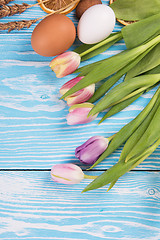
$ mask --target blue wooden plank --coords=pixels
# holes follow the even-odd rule
[[[0,212],[1,220],[0,235],[1,239],[21,239],[41,239],[45,240],[52,239],[64,239],[68,240],[75,239],[95,239],[124,240],[128,239],[133,240],[148,239],[157,240],[160,238],[160,210],[159,206],[160,196],[160,172],[131,172],[122,177],[111,191],[107,193],[106,187],[81,195],[81,191],[91,180],[85,180],[80,184],[71,186],[58,184],[50,180],[50,172],[1,172],[0,177],[1,186],[0,203]]]

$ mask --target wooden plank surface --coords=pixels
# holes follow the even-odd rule
[[[86,169],[74,156],[75,148],[94,135],[110,136],[115,133],[136,116],[146,105],[154,94],[155,89],[144,95],[123,111],[108,119],[101,126],[97,125],[104,113],[99,114],[96,120],[89,124],[72,126],[67,126],[66,117],[69,109],[65,102],[59,100],[59,90],[61,85],[75,76],[71,75],[61,79],[57,79],[49,67],[50,58],[40,56],[34,52],[31,46],[31,35],[36,23],[31,28],[13,32],[0,31],[0,240],[27,240],[40,239],[47,240],[51,239],[62,240],[96,240],[100,239],[117,240],[160,240],[160,187],[160,163],[160,147],[147,159],[134,170],[122,177],[110,192],[106,194],[106,187],[83,194],[81,194],[82,189],[91,181],[86,179],[80,184],[72,186],[58,184],[53,182],[50,177],[50,169],[53,164],[71,162],[80,165],[82,169]],[[27,10],[23,14],[1,19],[2,22],[25,20],[41,17],[46,15],[38,6]],[[100,174],[118,161],[122,148],[122,146],[88,174]],[[81,64],[81,66],[112,56],[126,48],[123,39],[105,52]],[[77,27],[77,22],[74,10],[69,16]],[[117,22],[113,32],[119,31],[122,26]],[[77,39],[71,48],[72,50],[81,44]],[[23,0],[16,0],[9,5],[16,3],[21,4]],[[31,4],[37,3],[33,0],[24,2]],[[103,1],[103,3],[108,4],[108,0]]]
[[[0,233],[1,239],[18,239],[22,240],[35,239],[63,239],[67,240],[72,239],[98,239],[106,239],[137,240],[141,239],[150,240],[156,240],[160,239],[160,186],[160,172],[131,172],[122,177],[114,188],[110,192],[106,193],[106,188],[83,194],[80,192],[91,180],[85,180],[80,184],[70,186],[66,185],[57,184],[50,180],[50,172],[46,171],[42,172],[25,172],[4,172],[0,174],[1,192],[0,214],[1,218],[1,224]]]

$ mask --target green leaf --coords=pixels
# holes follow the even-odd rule
[[[80,81],[62,96],[61,99],[62,99],[86,87],[92,84],[92,83],[96,83],[109,76],[117,71],[118,71],[131,62],[138,56],[148,49],[153,45],[159,42],[160,40],[160,36],[143,45],[133,49],[129,50],[125,50],[122,52],[107,59],[106,59],[97,66],[91,71]]]
[[[128,106],[141,96],[143,92],[140,93],[130,98],[115,105],[110,108],[109,110],[104,116],[101,120],[100,123],[102,123],[105,119],[110,117],[119,112]]]
[[[139,20],[143,19],[158,13],[160,12],[160,1],[158,0],[116,0],[115,2],[110,5],[110,6],[113,10],[115,12],[116,18],[128,21],[132,21]]]
[[[125,72],[125,68],[124,68],[120,70],[111,77],[104,82],[95,92],[93,95],[88,101],[92,103],[96,101],[104,95],[118,80],[123,76],[126,71]]]
[[[158,66],[146,72],[145,74],[155,74],[160,73],[160,65],[158,65]]]
[[[119,161],[124,161],[129,153],[130,153],[142,136],[147,129],[157,110],[160,103],[160,96],[155,103],[155,104],[152,109],[148,115],[134,132],[128,139],[124,146],[122,151],[120,157]]]
[[[140,92],[144,92],[143,91],[151,86],[156,84],[160,79],[160,74],[146,74],[148,75],[143,75],[136,77],[133,78],[119,84],[112,89],[91,109],[88,116],[94,115],[97,113],[101,112],[109,107],[110,107],[116,104],[120,101],[126,100],[123,98],[127,98],[132,97],[132,95],[128,96],[130,94],[131,94],[135,91],[134,95],[138,94],[137,90],[140,89]]]
[[[138,75],[139,75],[152,69],[159,65],[160,65],[160,43],[158,44],[150,51],[149,52],[143,59],[142,57],[142,60],[138,62],[138,64],[134,65],[136,66],[131,69],[131,70],[127,72],[125,79],[126,80]]]
[[[115,185],[118,180],[118,177],[117,179],[111,182],[109,188],[108,187],[107,192],[110,190],[111,190],[111,188]]]
[[[93,69],[100,64],[106,60],[107,59],[104,59],[90,64],[88,64],[75,70],[74,73],[81,73],[81,75],[86,75]]]
[[[123,38],[121,32],[117,32],[112,34],[108,37],[108,38],[96,44],[83,44],[74,50],[76,52],[82,55],[81,60],[82,61],[84,61],[101,53],[105,51],[115,43]]]
[[[104,45],[89,53],[81,57],[81,61],[85,61],[89,59],[98,55],[99,54],[104,52],[117,42],[123,38],[121,37],[118,38]]]
[[[123,27],[121,31],[126,45],[128,49],[130,49],[138,46],[144,43],[149,40],[152,36],[156,37],[157,36],[160,34],[160,13],[157,14],[152,16],[144,19],[138,22],[133,23]]]
[[[104,186],[110,183],[115,181],[120,177],[126,173],[131,167],[133,163],[131,162],[133,161],[130,161],[126,163],[119,162],[112,167],[108,169],[108,170],[103,173],[89,184],[82,192],[84,192],[99,188]]]
[[[129,171],[136,167],[137,166],[142,162],[149,156],[154,152],[159,145],[160,143],[160,139],[157,139],[159,140],[155,140],[157,141],[155,142],[142,153],[132,160],[136,161],[135,162],[129,170]]]
[[[94,94],[89,100],[89,102],[93,102],[92,103],[96,101],[104,95],[118,80],[126,73],[131,69],[150,51],[151,51],[151,50],[154,46],[154,45],[152,46],[147,50],[138,56],[131,62],[121,69],[108,79],[96,90]]]
[[[152,109],[159,96],[160,92],[160,88],[158,88],[158,89],[146,107],[141,111],[137,117],[123,127],[120,131],[116,133],[114,137],[111,141],[108,147],[104,152],[98,159],[90,168],[91,169],[101,162],[102,161],[118,148],[118,147],[126,141],[137,128],[142,122],[146,117]]]
[[[80,54],[93,47],[97,45],[97,43],[95,44],[82,44],[76,48],[75,47],[74,52],[78,53],[79,54]],[[111,36],[115,36],[119,34],[119,32],[115,32],[117,33],[113,33],[109,35],[106,39],[108,39],[110,43],[110,39],[113,37]]]
[[[133,158],[134,157],[140,154],[147,148],[153,144],[156,140],[160,138],[160,126],[159,122],[160,118],[160,105],[159,103],[157,110],[154,115],[149,124],[147,128],[141,137],[136,143],[129,153],[126,158],[126,161]]]
[[[143,91],[138,94],[130,98],[126,99],[126,100],[119,103],[111,107],[109,110],[100,121],[99,124],[103,122],[106,118],[110,117],[115,114],[119,112],[125,108],[132,103],[141,96],[144,93]],[[152,86],[147,89],[146,90],[145,92],[147,92],[151,90],[151,89],[155,87],[155,85]]]

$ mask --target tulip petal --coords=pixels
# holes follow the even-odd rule
[[[99,157],[106,149],[108,145],[109,142],[108,139],[105,138],[101,136],[94,136],[89,139],[83,144],[81,146],[77,147],[75,151],[75,155],[82,163],[87,164],[92,164],[96,162],[96,161]]]
[[[69,112],[71,112],[75,109],[80,108],[93,108],[94,105],[92,103],[86,102],[85,103],[77,104],[74,105],[69,108]]]
[[[80,167],[76,165],[69,163],[65,164],[58,164],[53,166],[51,170],[51,176],[53,180],[59,183],[68,184],[75,184],[81,182],[84,178],[84,174]]]
[[[85,88],[80,91],[76,92],[76,93],[65,98],[65,99],[67,102],[68,106],[72,106],[72,105],[81,103],[85,102],[90,99],[93,95],[95,90],[95,84],[93,84]]]
[[[83,124],[88,123],[92,121],[96,118],[98,114],[97,114],[93,116],[87,117],[89,112],[90,112],[91,108],[77,108],[68,113],[66,120],[67,118],[67,123],[68,125]]]
[[[50,62],[50,66],[51,68],[55,73],[58,79],[72,73],[73,72],[77,69],[80,63],[81,59],[80,55],[74,52],[70,51],[63,53],[56,57]]]
[[[103,136],[94,136],[90,138],[84,143],[80,146],[76,148],[76,158],[78,153],[81,149],[87,148],[86,147],[91,144],[98,139],[102,137]]]
[[[66,92],[75,85],[83,78],[85,77],[83,76],[79,76],[81,77],[77,77],[70,80],[65,83],[60,89],[60,92],[62,95],[61,91],[64,91],[63,94]]]

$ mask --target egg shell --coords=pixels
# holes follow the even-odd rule
[[[37,25],[33,31],[31,39],[31,44],[34,51],[40,55],[49,57],[58,55],[64,52],[71,47],[76,37],[76,31],[75,27],[73,23],[67,16],[60,14],[54,14],[45,18]]]
[[[108,6],[103,4],[98,4],[93,6],[92,6],[85,11],[81,17],[78,24],[77,31],[78,37],[81,42],[88,44],[93,44],[99,42],[103,40],[110,35],[114,28],[116,21],[115,15],[113,10]]]

